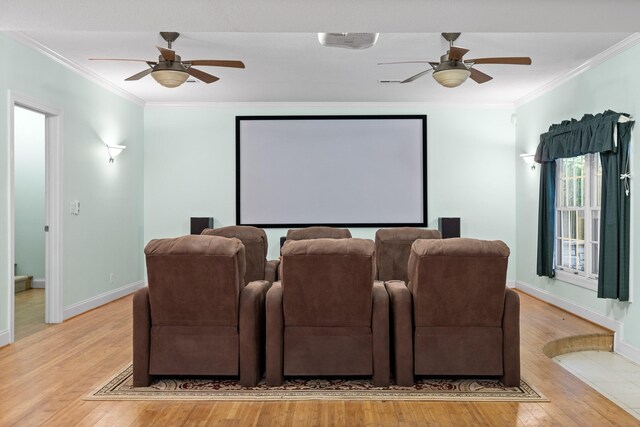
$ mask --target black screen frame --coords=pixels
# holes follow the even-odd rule
[[[324,226],[350,228],[372,228],[409,226],[414,227],[428,227],[428,220],[427,207],[428,203],[427,178],[427,115],[421,115],[265,115],[263,116],[236,116],[236,221],[236,225],[252,226],[262,228],[299,228],[313,226]],[[411,223],[385,223],[381,222],[373,223],[257,223],[243,223],[241,217],[241,197],[240,193],[241,183],[240,173],[241,161],[240,157],[241,135],[241,121],[268,120],[380,120],[385,119],[398,119],[421,120],[422,124],[422,159],[423,217],[421,222]]]

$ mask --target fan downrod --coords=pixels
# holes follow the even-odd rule
[[[173,42],[179,37],[180,33],[176,32],[160,32],[161,37],[168,43],[168,48],[171,49],[172,47],[172,42]]]

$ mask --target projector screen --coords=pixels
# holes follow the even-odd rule
[[[426,159],[426,115],[400,116],[380,116],[236,116],[236,224],[263,227],[302,227],[314,225],[324,225],[349,227],[427,226]]]

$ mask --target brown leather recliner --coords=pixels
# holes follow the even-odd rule
[[[284,376],[320,376],[373,375],[374,385],[387,386],[390,380],[389,353],[389,325],[388,296],[383,284],[373,280],[374,269],[373,265],[374,241],[359,239],[315,239],[299,241],[289,241],[282,247],[282,282],[276,282],[267,294],[266,308],[267,312],[266,378],[268,386],[277,386],[281,384]]]
[[[266,233],[262,229],[250,226],[228,226],[215,229],[204,229],[201,234],[206,235],[240,239],[245,248],[246,267],[245,280],[245,284],[257,280],[266,280],[272,283],[276,280],[276,273],[278,268],[279,260],[267,260],[268,244]]]
[[[506,275],[509,249],[502,241],[486,241],[462,238],[438,240],[418,240],[413,244],[409,262],[409,284],[399,281],[390,281],[385,283],[389,293],[392,316],[392,337],[395,359],[395,376],[398,385],[407,386],[413,384],[414,375],[461,375],[498,376],[505,386],[518,386],[520,381],[519,320],[519,295],[506,287]]]
[[[396,228],[379,229],[375,234],[376,254],[377,280],[385,281],[396,280],[408,281],[407,267],[413,242],[418,239],[441,239],[441,235],[438,230],[414,228],[415,227],[400,227]]]
[[[255,281],[244,286],[244,247],[239,239],[197,235],[149,241],[145,249],[148,277],[148,287],[136,291],[133,303],[133,386],[148,386],[154,375],[239,375],[242,386],[253,386],[260,380],[264,338],[264,300],[270,285],[267,281]]]
[[[338,239],[351,238],[352,236],[348,229],[322,226],[315,226],[299,229],[290,229],[287,233],[286,240],[302,240],[324,238]]]

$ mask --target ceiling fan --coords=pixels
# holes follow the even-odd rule
[[[427,63],[432,67],[428,69],[403,80],[381,80],[380,83],[410,83],[427,74],[432,71],[434,79],[443,86],[450,88],[459,86],[469,78],[480,84],[488,82],[492,77],[474,68],[475,64],[499,64],[530,65],[532,62],[530,57],[506,57],[480,58],[463,60],[463,56],[470,50],[453,45],[453,42],[458,39],[461,33],[442,33],[442,37],[449,42],[450,47],[447,53],[442,55],[439,62],[425,61],[410,61],[383,63],[377,65],[399,64],[406,63]]]
[[[184,61],[172,49],[172,43],[178,38],[180,34],[176,32],[160,32],[161,37],[168,43],[168,48],[164,48],[156,46],[160,53],[159,57],[157,62],[138,59],[91,58],[89,60],[126,61],[144,62],[150,67],[125,79],[125,81],[133,81],[138,80],[150,74],[160,85],[170,88],[178,87],[186,81],[190,75],[208,84],[220,79],[217,77],[192,67],[195,65],[200,66],[212,66],[238,68],[245,68],[244,62],[233,60],[192,60]]]

